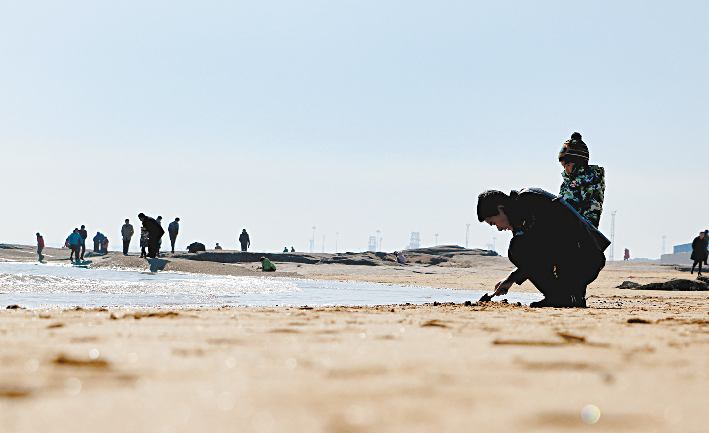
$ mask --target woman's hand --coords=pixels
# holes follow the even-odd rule
[[[511,288],[514,283],[514,282],[509,275],[506,279],[499,282],[495,285],[495,291],[492,297],[497,296],[502,296],[508,293],[509,289]]]

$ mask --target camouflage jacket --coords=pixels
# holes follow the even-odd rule
[[[588,165],[590,166],[575,168],[570,175],[565,172],[562,173],[563,182],[561,186],[559,195],[563,198],[583,216],[596,227],[598,227],[600,220],[604,198],[605,186],[605,175],[604,168],[596,165]]]

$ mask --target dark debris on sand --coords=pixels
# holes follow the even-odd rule
[[[705,281],[703,276],[702,279],[695,280],[681,279],[672,279],[668,281],[656,283],[651,283],[642,285],[631,281],[625,281],[616,288],[622,289],[645,290],[655,290],[678,291],[709,291],[709,284]]]

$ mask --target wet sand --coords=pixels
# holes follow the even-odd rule
[[[676,292],[615,290],[624,279],[644,283],[689,276],[666,266],[615,263],[608,266],[589,290],[589,309],[537,309],[497,304],[345,308],[231,308],[170,311],[165,309],[27,310],[0,310],[0,408],[2,432],[226,432],[239,431],[262,432],[506,432],[519,431],[706,432],[709,376],[709,292]],[[511,269],[504,258],[485,257],[465,268],[432,266],[411,267],[278,264],[279,270],[308,277],[485,289]],[[254,272],[255,264],[221,265],[195,262],[181,265],[194,271]],[[601,411],[596,425],[589,425],[596,407]],[[512,290],[534,291],[527,283]]]

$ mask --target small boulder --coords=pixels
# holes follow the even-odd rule
[[[187,247],[187,251],[190,253],[205,252],[206,248],[204,244],[198,242],[194,242]]]
[[[641,284],[631,281],[625,280],[627,281],[623,281],[620,285],[616,286],[616,288],[623,289],[636,289],[642,286],[641,285]]]

